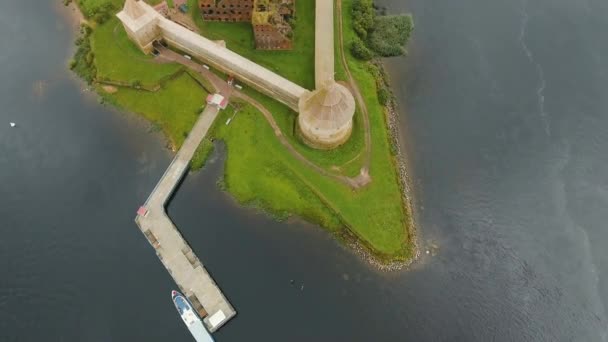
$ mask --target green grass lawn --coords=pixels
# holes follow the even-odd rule
[[[119,81],[131,84],[137,81],[146,86],[152,86],[157,84],[162,80],[172,75],[183,67],[177,64],[157,64],[152,61],[152,57],[144,54],[140,51],[134,43],[130,41],[125,31],[117,18],[113,17],[112,19],[101,25],[95,28],[91,36],[91,44],[95,54],[95,65],[97,69],[97,78],[101,80],[108,80]]]
[[[180,147],[193,126],[203,107],[207,94],[186,72],[185,73],[175,79],[166,83],[162,89],[156,92],[150,92],[121,87],[117,93],[103,95],[108,101],[124,109],[140,114],[162,130],[165,135],[175,147]]]
[[[359,174],[363,162],[364,154],[364,145],[363,126],[360,112],[355,113],[353,132],[349,140],[343,145],[332,150],[323,151],[312,148],[302,143],[301,139],[296,136],[296,131],[297,113],[281,103],[262,94],[250,88],[246,88],[246,93],[260,102],[270,111],[287,138],[297,151],[316,164],[334,173],[350,176],[355,176]]]
[[[262,118],[262,114],[251,108],[238,114],[229,126],[224,125],[227,115],[231,115],[231,111],[227,111],[224,117],[220,117],[213,129],[212,134],[226,143],[228,152],[225,173],[225,182],[227,190],[241,202],[247,204],[253,202],[258,206],[282,216],[284,212],[294,213],[336,232],[339,227],[345,226],[374,250],[388,259],[404,259],[408,254],[405,213],[402,205],[394,167],[389,153],[381,153],[382,147],[387,148],[386,144],[374,148],[379,155],[374,157],[372,167],[374,180],[372,184],[364,189],[356,192],[343,185],[316,173],[291,156],[275,137],[271,128]]]
[[[339,219],[302,180],[298,169],[301,167],[287,152],[274,136],[272,129],[264,120],[260,120],[261,114],[254,108],[248,105],[239,111],[234,120],[228,126],[224,124],[228,117],[232,116],[232,110],[224,111],[214,126],[213,133],[215,137],[223,140],[227,145],[228,153],[226,161],[224,183],[227,190],[231,193],[242,203],[255,206],[273,213],[274,217],[284,218],[292,214],[296,214],[308,220],[316,222],[333,231],[338,231],[341,227]]]

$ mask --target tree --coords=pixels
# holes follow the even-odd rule
[[[374,26],[375,10],[374,12],[373,4],[371,0],[355,0],[353,3],[352,13],[353,19],[353,25],[354,29],[361,39],[366,39],[369,32]]]
[[[367,47],[364,42],[360,39],[359,38],[355,38],[351,43],[350,49],[353,56],[359,59],[364,60],[369,60],[374,57],[373,56],[373,52],[369,49]]]
[[[412,16],[408,15],[387,16],[382,16],[375,18],[373,30],[369,33],[367,42],[370,49],[382,57],[389,57],[402,55],[406,53],[405,46],[409,40],[414,27]]]

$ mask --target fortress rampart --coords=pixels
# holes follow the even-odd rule
[[[352,118],[355,112],[355,101],[349,90],[334,81],[334,25],[333,0],[316,0],[315,55],[315,77],[316,89],[312,92],[247,59],[224,47],[164,17],[143,1],[139,0],[126,0],[123,10],[117,14],[129,36],[141,50],[147,53],[152,52],[154,41],[163,40],[168,44],[208,64],[224,73],[234,76],[244,83],[285,104],[298,113],[298,130],[304,142],[313,148],[324,149],[332,149],[346,142],[350,136],[353,126]]]
[[[297,112],[299,100],[308,90],[288,80],[212,41],[197,34],[157,13],[152,7],[142,1],[127,0],[124,9],[116,15],[122,22],[129,37],[145,52],[149,52],[153,49],[152,45],[154,41],[162,39],[170,45],[191,55],[196,58],[225,73],[236,77],[244,83],[285,104]]]

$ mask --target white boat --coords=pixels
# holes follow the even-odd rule
[[[172,299],[182,319],[188,328],[190,332],[194,338],[197,342],[212,342],[214,341],[211,335],[205,328],[199,316],[197,315],[189,301],[180,293],[176,291],[172,291]]]

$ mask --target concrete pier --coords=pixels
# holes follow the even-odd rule
[[[179,151],[139,212],[135,220],[139,227],[150,243],[154,247],[159,258],[172,276],[182,292],[191,302],[202,318],[210,333],[215,331],[233,317],[236,312],[177,229],[165,212],[165,206],[188,169],[189,164],[197,148],[211,127],[219,112],[219,108],[208,104]]]

